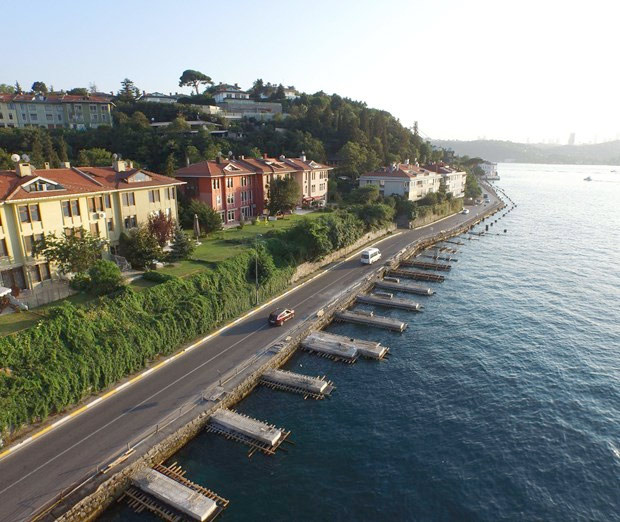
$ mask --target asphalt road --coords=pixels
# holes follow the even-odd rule
[[[314,313],[341,292],[378,266],[361,265],[356,256],[351,260],[335,264],[329,271],[274,303],[273,308],[284,306],[296,309],[296,318],[280,328],[271,328],[267,322],[268,310],[245,319],[224,332],[64,424],[54,429],[0,461],[0,520],[10,522],[26,520],[63,490],[79,480],[110,456],[122,451],[129,442],[160,422],[169,414],[218,380],[220,373],[224,374],[270,344],[278,337]],[[474,219],[489,208],[492,204],[473,207],[469,215],[458,214],[433,225],[414,230],[406,231],[382,241],[379,246],[383,259],[387,259],[409,244],[420,238]]]

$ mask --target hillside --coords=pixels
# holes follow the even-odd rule
[[[558,163],[579,164],[603,164],[616,165],[620,164],[620,141],[613,141],[596,144],[568,145],[525,144],[507,141],[491,140],[458,141],[446,140],[434,140],[433,145],[454,150],[456,154],[474,157],[481,157],[490,161],[499,162],[508,161],[526,163]]]

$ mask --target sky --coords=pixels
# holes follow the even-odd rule
[[[248,89],[255,79],[296,86],[300,91],[335,93],[393,113],[406,127],[417,121],[423,134],[433,139],[497,139],[527,142],[566,142],[573,131],[578,143],[620,139],[619,69],[617,60],[620,1],[533,0],[320,0],[286,1],[272,0],[209,0],[72,2],[65,0],[30,0],[27,16],[15,2],[3,9],[3,18],[27,23],[3,24],[4,42],[12,42],[0,56],[0,83],[19,83],[28,89],[35,80],[64,89],[95,83],[100,91],[118,91],[122,78],[131,78],[139,89],[149,92],[190,92],[178,86],[178,79],[184,69],[196,69],[212,77],[215,82],[236,83]]]

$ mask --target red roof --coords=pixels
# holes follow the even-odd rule
[[[92,95],[83,96],[79,95],[57,94],[43,95],[31,94],[0,94],[0,102],[8,103],[9,102],[23,102],[46,103],[100,103],[109,104],[111,103],[110,99],[102,96]]]
[[[421,176],[428,176],[431,172],[431,171],[413,164],[401,163],[388,167],[384,167],[375,171],[362,174],[362,177],[392,177],[412,179]]]
[[[222,159],[220,163],[212,160],[207,160],[187,166],[176,171],[175,177],[218,177],[226,175],[242,175],[255,174],[256,172],[250,169],[239,161],[233,160]]]
[[[107,192],[118,190],[127,190],[184,184],[182,182],[169,177],[147,171],[143,169],[130,169],[124,172],[118,173],[111,167],[73,167],[73,168],[39,169],[34,170],[31,176],[19,177],[15,171],[0,170],[0,201],[10,201],[45,198],[60,196]],[[42,178],[64,187],[60,190],[27,192],[23,187],[38,178]],[[128,178],[140,172],[148,175],[151,179],[147,181],[126,182]]]

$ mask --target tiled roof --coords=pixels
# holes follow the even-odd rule
[[[111,167],[76,167],[71,168],[45,169],[34,170],[31,176],[19,177],[14,171],[0,170],[0,201],[10,201],[45,198],[59,196],[107,192],[118,190],[127,190],[184,184],[181,181],[141,169],[130,169],[119,174]],[[34,192],[29,192],[23,188],[31,181],[38,178],[43,178],[62,186],[63,190],[57,190]],[[127,178],[139,172],[146,174],[152,179],[148,181],[126,182]]]
[[[362,177],[391,177],[412,179],[421,176],[427,176],[432,172],[424,168],[411,164],[404,164],[400,163],[392,167],[384,167],[375,171],[362,174]]]
[[[222,159],[220,163],[213,160],[207,160],[187,166],[176,171],[175,177],[218,177],[226,175],[233,175],[254,174],[255,172],[240,162],[235,160],[227,160]]]

